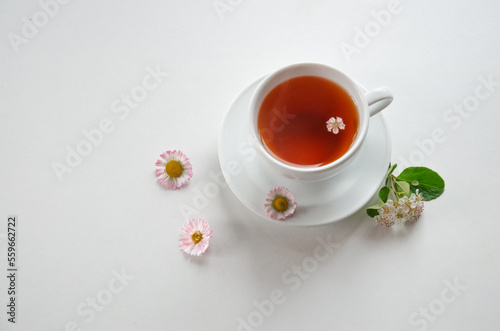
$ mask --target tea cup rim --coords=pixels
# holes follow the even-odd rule
[[[252,140],[257,152],[276,167],[283,169],[286,173],[296,174],[297,178],[301,180],[301,175],[325,173],[337,168],[341,168],[354,158],[360,149],[368,132],[370,115],[367,102],[364,97],[365,90],[353,79],[343,71],[330,65],[314,62],[301,62],[284,66],[270,73],[259,83],[250,100],[250,121],[249,119]],[[327,164],[319,166],[297,166],[288,164],[277,159],[270,154],[266,149],[260,137],[257,126],[257,118],[260,108],[261,102],[274,87],[283,82],[293,78],[303,76],[316,76],[324,78],[334,82],[347,91],[355,103],[359,118],[358,129],[355,138],[348,150],[339,158]],[[302,72],[311,72],[308,74],[299,74]],[[334,74],[336,79],[331,78]]]

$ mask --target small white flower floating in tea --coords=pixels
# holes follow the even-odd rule
[[[285,187],[279,187],[269,190],[271,191],[267,194],[266,201],[264,206],[267,212],[267,216],[273,219],[280,220],[284,220],[289,217],[291,217],[294,213],[297,205],[295,200],[295,196]]]
[[[334,134],[335,134],[339,133],[339,129],[341,130],[345,130],[345,123],[344,123],[342,118],[340,117],[332,117],[326,122],[326,126],[329,132],[331,132]]]

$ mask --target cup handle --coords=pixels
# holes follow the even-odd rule
[[[366,92],[364,95],[369,107],[370,116],[373,116],[378,113],[389,105],[393,100],[393,95],[389,88],[385,87],[380,87],[373,90]]]

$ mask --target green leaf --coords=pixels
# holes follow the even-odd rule
[[[390,193],[390,188],[386,186],[385,186],[381,188],[379,192],[379,197],[383,203],[386,203],[388,199],[388,197]]]
[[[372,217],[373,218],[379,215],[378,210],[376,209],[374,209],[370,207],[366,209],[368,216]]]
[[[414,184],[415,180],[419,184],[410,186],[411,193],[415,193],[417,189],[422,193],[423,199],[424,201],[428,201],[436,198],[440,196],[444,191],[445,183],[441,176],[434,171],[428,168],[424,167],[411,167],[404,169],[398,177],[397,175],[397,180],[406,182]]]
[[[400,197],[406,196],[410,194],[410,185],[408,182],[404,181],[395,181],[395,188],[397,192],[396,192],[399,196]]]
[[[378,215],[379,215],[378,210],[379,209],[384,205],[384,202],[382,201],[378,201],[380,202],[376,204],[367,208],[366,210],[368,215],[373,218]]]

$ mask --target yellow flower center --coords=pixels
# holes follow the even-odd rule
[[[165,167],[165,170],[168,176],[175,178],[181,176],[182,172],[182,168],[181,164],[178,161],[172,160],[168,162]]]
[[[288,201],[283,197],[279,196],[274,199],[273,204],[274,209],[281,212],[286,210],[288,206]]]
[[[195,243],[193,244],[198,244],[203,238],[203,236],[201,232],[199,231],[195,231],[197,232],[193,233],[191,237],[193,242]]]

